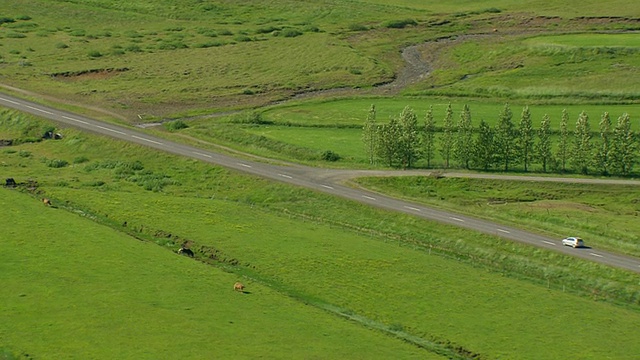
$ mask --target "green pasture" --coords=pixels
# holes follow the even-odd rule
[[[631,34],[587,34],[567,35],[559,38],[560,43],[573,43],[574,46],[552,45],[557,36],[536,36],[531,39],[523,35],[463,39],[456,45],[442,50],[433,64],[434,70],[428,78],[403,92],[408,95],[422,95],[473,96],[477,97],[527,99],[534,101],[550,101],[561,98],[565,102],[633,103],[638,96],[636,79],[628,74],[640,64],[640,50]],[[553,43],[543,45],[545,41]]]
[[[357,183],[367,188],[424,203],[429,205],[497,220],[536,231],[547,231],[553,228],[553,233],[560,238],[568,236],[580,236],[595,247],[628,254],[634,256],[640,256],[640,228],[637,219],[640,213],[640,190],[637,186],[570,184],[547,182],[538,183],[532,188],[530,183],[475,179],[412,177],[380,178],[357,178]]]
[[[387,123],[391,117],[398,117],[404,106],[409,106],[417,114],[419,126],[424,126],[426,113],[431,106],[436,126],[441,129],[448,104],[452,107],[454,124],[458,122],[464,104],[470,107],[472,124],[476,130],[482,119],[493,127],[497,124],[499,113],[504,109],[505,103],[491,103],[472,100],[465,101],[436,98],[385,98],[377,97],[340,100],[309,101],[302,104],[275,106],[258,113],[228,116],[215,119],[193,120],[186,121],[188,128],[179,130],[180,134],[211,142],[223,143],[229,146],[258,155],[298,162],[312,163],[321,166],[344,167],[370,167],[362,138],[362,129],[372,104],[376,106],[376,121],[380,124]],[[593,135],[592,141],[595,145],[598,140],[599,123],[604,112],[609,112],[614,127],[618,117],[625,113],[631,114],[632,128],[636,131],[640,130],[640,122],[637,115],[640,111],[639,105],[531,105],[529,107],[535,131],[539,128],[544,114],[550,115],[551,130],[558,131],[563,110],[569,114],[568,129],[572,135],[579,115],[583,110],[588,114]],[[513,116],[512,120],[517,128],[525,104],[509,103]],[[319,161],[324,151],[332,151],[342,158],[336,162]],[[442,167],[438,138],[432,166]],[[558,143],[558,136],[553,134],[554,153]],[[541,165],[533,164],[532,171],[542,171]],[[426,161],[418,161],[416,167],[426,167]],[[248,123],[247,118],[254,118],[260,116],[254,123]]]
[[[621,309],[564,293],[557,285],[550,291],[543,285],[533,285],[505,278],[501,275],[415,249],[399,246],[394,242],[385,242],[311,220],[304,221],[240,204],[236,205],[220,200],[159,196],[146,200],[147,194],[97,193],[61,189],[55,195],[106,204],[101,210],[107,214],[114,214],[113,209],[120,209],[120,219],[129,219],[131,225],[143,224],[168,231],[202,245],[213,246],[250,267],[255,276],[275,287],[322,307],[329,307],[340,313],[357,318],[365,325],[371,323],[415,336],[427,341],[451,342],[468,350],[489,357],[538,357],[548,353],[558,358],[578,351],[583,356],[594,358],[615,352],[613,348],[620,347],[618,354],[622,356],[634,350],[624,344],[626,338],[630,341],[637,318],[637,311]],[[596,341],[601,335],[598,329],[610,322],[622,326],[607,335],[611,338]],[[579,330],[581,340],[572,345],[564,345],[563,333]],[[580,303],[578,309],[567,310],[566,303]],[[424,224],[421,231],[430,232],[434,225]],[[535,320],[526,320],[538,313],[544,314]],[[567,323],[550,322],[559,318]]]
[[[26,358],[108,359],[245,358],[346,358],[440,358],[419,348],[295,300],[260,283],[178,255],[152,243],[143,242],[59,207],[47,208],[35,197],[1,188],[0,203],[11,219],[3,224],[0,240],[4,249],[0,263],[1,295],[4,304],[0,309],[0,346]],[[247,284],[247,293],[233,292],[233,283],[239,280]]]
[[[110,339],[123,346],[122,358],[147,356],[154,343],[170,358],[187,343],[195,358],[209,351],[245,347],[239,358],[254,357],[259,350],[280,359],[296,353],[323,358],[372,356],[406,358],[445,354],[462,357],[551,358],[626,358],[640,351],[634,339],[640,296],[637,274],[426,221],[247,176],[198,162],[66,129],[64,139],[5,147],[0,151],[3,173],[19,181],[37,180],[39,193],[30,196],[3,189],[2,205],[18,218],[0,238],[11,251],[1,274],[15,285],[3,287],[14,310],[26,301],[38,310],[31,315],[14,311],[2,314],[3,346],[17,353],[79,352],[81,358],[97,357],[110,346],[105,341],[92,347],[97,339]],[[0,138],[24,137],[50,124],[6,116],[0,126]],[[172,254],[182,241],[189,241],[201,261],[216,253],[213,267]],[[324,335],[323,324],[327,325],[327,342],[305,349],[293,348],[291,339],[319,344],[306,336]],[[34,345],[28,329],[46,326],[55,328]],[[234,294],[229,285],[243,278],[251,294]],[[212,325],[211,318],[246,326],[239,329]],[[342,337],[337,350],[328,349],[337,331]],[[44,207],[38,199],[44,195],[52,199],[54,208]],[[43,293],[54,298],[43,305],[34,294]],[[126,345],[142,341],[151,345],[150,350]],[[299,315],[284,317],[284,309],[300,309]],[[234,296],[246,296],[242,307],[235,306]],[[138,327],[142,323],[160,333],[150,334]],[[48,237],[47,247],[32,241]],[[406,340],[414,345],[406,347],[392,337]],[[550,226],[547,232],[562,231],[560,227]],[[69,164],[58,167],[56,160],[65,160]],[[65,334],[78,334],[70,343]],[[21,255],[40,255],[26,261]],[[566,333],[579,334],[567,341]],[[106,309],[96,317],[95,309]],[[384,346],[389,352],[375,350]]]
[[[575,47],[579,48],[583,47],[592,48],[629,48],[640,52],[640,40],[636,33],[604,34],[595,34],[569,34],[563,35],[541,36],[525,39],[523,43],[530,46],[558,46]]]
[[[629,3],[622,0],[616,0],[604,3],[595,1],[562,1],[554,0],[550,1],[538,0],[525,3],[509,0],[460,0],[449,2],[445,2],[434,0],[419,1],[413,0],[366,0],[362,2],[377,4],[428,10],[437,13],[456,13],[461,14],[479,12],[489,12],[497,10],[504,12],[522,12],[548,16],[562,16],[571,17],[576,16],[576,8],[585,16],[626,16],[640,12],[640,8],[634,3]]]
[[[513,123],[518,124],[523,108],[528,105],[534,126],[538,128],[545,114],[549,114],[552,130],[558,130],[562,112],[566,109],[569,115],[568,126],[574,126],[581,112],[584,111],[589,115],[592,129],[596,129],[603,113],[608,111],[613,121],[626,112],[631,116],[634,130],[640,130],[640,104],[619,105],[615,104],[541,104],[515,99],[501,102],[472,99],[429,97],[390,98],[380,97],[365,97],[363,98],[337,99],[307,102],[289,105],[275,106],[261,112],[263,119],[279,125],[293,125],[307,127],[363,127],[372,104],[376,109],[376,122],[387,123],[392,116],[398,118],[405,106],[409,106],[416,114],[420,123],[424,124],[426,113],[431,106],[436,126],[442,126],[447,106],[451,103],[454,123],[458,121],[464,105],[469,105],[473,125],[477,127],[482,119],[493,127],[498,122],[500,112],[504,109],[505,104],[509,104],[513,114]]]
[[[142,115],[153,116],[196,108],[210,108],[216,106],[206,104],[213,96],[218,97],[266,94],[268,98],[278,99],[283,91],[297,91],[301,89],[333,87],[337,83],[362,86],[391,77],[388,67],[350,47],[348,43],[331,35],[336,26],[347,28],[343,18],[351,7],[348,3],[329,12],[317,6],[299,7],[296,2],[246,2],[241,6],[230,3],[204,11],[201,5],[190,7],[183,3],[175,13],[168,11],[167,4],[145,1],[123,4],[107,1],[97,1],[83,5],[38,1],[27,4],[2,3],[0,11],[16,21],[2,24],[0,60],[4,65],[0,72],[10,77],[7,82],[31,90],[126,112],[134,106]],[[397,11],[376,12],[376,5],[359,11],[372,21],[382,21],[381,14],[389,16]],[[397,9],[401,13],[407,13],[406,9]]]
[[[43,131],[58,125],[12,111],[1,111],[0,138],[17,140],[14,145],[0,147],[0,177],[37,184],[37,188],[0,189],[0,202],[7,215],[0,225],[0,280],[0,359],[14,353],[19,358],[224,358],[405,359],[416,358],[541,359],[633,359],[640,351],[636,330],[640,321],[640,281],[637,274],[592,262],[245,175],[230,170],[69,129],[61,129],[63,140],[39,141]],[[220,145],[251,154],[321,166],[368,168],[360,132],[372,103],[376,106],[378,123],[385,123],[410,105],[422,126],[426,111],[432,105],[437,127],[442,125],[446,106],[451,103],[456,123],[465,104],[470,106],[474,128],[483,120],[494,126],[505,103],[510,105],[517,126],[522,108],[528,104],[536,130],[545,113],[557,131],[563,109],[568,109],[571,132],[580,112],[587,111],[595,141],[601,114],[608,111],[614,124],[620,114],[629,113],[633,129],[640,132],[637,69],[640,65],[637,21],[640,5],[620,0],[518,1],[314,0],[252,0],[242,1],[159,0],[9,1],[0,2],[0,83],[33,92],[29,98],[84,113],[97,112],[129,124],[179,118],[189,127],[171,131],[169,125],[147,129],[150,133],[211,148]],[[638,190],[626,187],[408,177],[359,179],[356,185],[554,236],[581,235],[590,246],[640,256]],[[395,80],[403,66],[402,49],[419,44],[417,57],[429,67],[429,74],[383,97],[377,85]],[[195,261],[174,253],[186,240],[196,252]],[[319,160],[327,149],[342,156],[336,163]],[[239,280],[247,284],[247,294],[234,292],[231,285]],[[47,196],[55,206],[46,208],[39,199]],[[332,97],[329,89],[341,89],[341,97]]]
[[[522,14],[562,16],[559,20],[539,28],[543,34],[631,29],[630,21],[575,20],[575,16],[629,16],[635,6],[620,2],[580,2],[581,13],[575,13],[575,2],[536,2],[523,5],[509,0],[444,3],[439,2],[397,1],[388,2],[312,1],[300,7],[297,1],[259,1],[203,3],[199,1],[142,0],[123,3],[107,0],[95,0],[82,3],[39,1],[27,2],[5,1],[0,6],[4,21],[0,24],[0,74],[6,84],[62,99],[66,102],[101,107],[133,121],[152,121],[159,118],[262,106],[287,99],[296,93],[335,88],[368,89],[377,84],[391,81],[403,65],[399,52],[406,46],[424,43],[441,37],[482,34],[467,41],[461,40],[438,52],[437,58],[429,59],[430,50],[424,50],[432,73],[404,91],[404,95],[438,95],[487,98],[491,101],[511,98],[614,103],[633,102],[638,96],[634,78],[626,75],[639,64],[638,53],[608,47],[599,53],[562,49],[550,52],[526,45],[527,35],[516,34]],[[620,34],[598,34],[594,38],[581,41],[581,47],[604,47],[606,35],[619,40]],[[495,26],[506,32],[486,36]]]

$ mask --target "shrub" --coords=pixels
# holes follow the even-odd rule
[[[6,17],[0,17],[0,25],[2,25],[4,23],[11,23],[15,22],[15,19]]]
[[[55,46],[56,48],[61,49],[65,49],[69,47],[67,44],[63,43],[57,43]]]
[[[485,9],[484,12],[489,13],[501,13],[501,10],[497,8],[493,7],[491,8]]]
[[[218,35],[214,30],[201,28],[197,30],[198,33],[204,36],[211,37],[217,37]]]
[[[14,32],[9,32],[5,34],[6,39],[7,38],[26,38],[26,35],[22,33]]]
[[[27,21],[33,19],[30,16],[26,15],[20,15],[15,18],[19,20]]]
[[[256,112],[249,112],[245,113],[235,116],[231,121],[232,123],[251,124],[262,125],[273,124],[273,122],[268,120],[263,119],[262,113]]]
[[[75,164],[79,164],[88,162],[90,160],[85,156],[79,156],[75,158],[74,157],[73,163]]]
[[[30,151],[24,150],[20,150],[18,153],[19,156],[22,157],[27,158],[32,156],[32,153]]]
[[[333,162],[337,161],[341,159],[340,155],[330,150],[326,150],[328,151],[324,151],[321,155],[321,159],[325,161],[329,161]]]
[[[199,43],[192,46],[195,48],[203,48],[218,47],[223,45],[223,43],[219,41],[207,41],[209,42]]]
[[[101,57],[103,56],[101,52],[96,50],[91,50],[90,52],[89,50],[88,56],[92,58],[96,58]]]
[[[306,26],[304,30],[307,32],[320,32],[320,29],[316,26],[312,25]]]
[[[234,38],[235,41],[240,42],[249,42],[253,40],[249,37],[245,35],[239,35]]]
[[[125,51],[132,52],[142,52],[142,48],[141,50],[140,46],[133,44],[129,45],[125,48]]]
[[[365,25],[359,24],[351,24],[347,26],[350,31],[367,31],[368,29]]]
[[[99,187],[105,185],[105,182],[100,180],[93,180],[95,181],[91,181],[85,184],[88,186],[93,187]]]
[[[52,160],[48,160],[46,163],[47,166],[53,168],[60,168],[65,167],[69,164],[68,163],[66,160],[54,159]]]
[[[80,37],[84,37],[86,35],[86,31],[81,29],[76,29],[78,30],[72,30],[70,33],[71,36]]]
[[[157,48],[161,50],[171,50],[187,48],[189,47],[181,41],[164,41],[159,44]]]
[[[405,28],[406,26],[413,25],[417,25],[416,21],[412,19],[407,19],[403,20],[393,20],[389,21],[384,24],[384,27],[391,28]]]
[[[175,131],[183,129],[188,128],[188,125],[184,122],[180,120],[176,120],[178,121],[173,121],[165,123],[164,124],[165,128],[170,131]]]
[[[280,30],[280,28],[272,26],[268,26],[270,27],[260,28],[259,27],[256,31],[257,34],[266,34],[271,33],[275,31]]]
[[[280,34],[281,36],[286,37],[296,37],[302,35],[303,33],[296,29],[284,29]]]

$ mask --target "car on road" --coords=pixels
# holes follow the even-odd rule
[[[566,246],[572,246],[573,248],[577,248],[585,246],[584,245],[584,243],[582,239],[578,237],[568,237],[562,240],[562,244]]]

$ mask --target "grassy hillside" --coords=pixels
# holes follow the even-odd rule
[[[231,171],[66,129],[63,140],[21,144],[2,148],[3,172],[21,182],[38,181],[37,191],[23,194],[3,189],[2,206],[16,216],[0,237],[7,250],[2,273],[9,311],[3,312],[2,346],[16,353],[57,354],[60,349],[79,356],[101,358],[111,345],[97,340],[106,338],[122,346],[122,358],[150,357],[182,351],[189,343],[189,357],[228,350],[230,357],[247,358],[267,353],[278,359],[295,355],[324,358],[347,357],[420,358],[442,354],[449,357],[568,358],[624,358],[639,351],[634,340],[640,298],[636,274],[403,215],[383,211],[324,195],[238,174]],[[13,115],[2,123],[1,138],[21,138],[49,124]],[[201,263],[172,253],[184,240],[190,243]],[[247,282],[250,294],[235,294],[230,287],[238,278]],[[47,209],[37,198],[49,196],[56,207]],[[29,337],[32,328],[43,330],[43,337]],[[567,342],[566,333],[580,334]],[[315,339],[320,332],[327,341]],[[54,331],[40,329],[48,324]],[[302,348],[299,344],[318,344]]]

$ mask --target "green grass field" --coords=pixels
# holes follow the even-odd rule
[[[13,139],[17,144],[0,147],[0,177],[38,185],[33,190],[0,188],[0,203],[6,214],[0,225],[0,359],[174,359],[178,358],[283,359],[634,359],[640,351],[636,330],[640,321],[640,281],[637,274],[579,259],[269,181],[66,128],[63,140],[39,141],[43,132],[57,125],[0,108],[0,140]],[[493,126],[505,103],[509,103],[517,125],[522,107],[529,105],[535,129],[546,113],[557,130],[563,108],[568,110],[571,132],[581,110],[588,112],[593,132],[605,110],[614,122],[623,113],[631,114],[633,131],[640,132],[637,69],[640,64],[639,24],[640,4],[620,0],[518,1],[312,0],[252,0],[242,1],[161,0],[9,1],[0,2],[0,86],[11,94],[125,125],[180,119],[189,127],[170,131],[170,123],[145,130],[151,133],[221,151],[234,151],[312,165],[351,168],[384,168],[367,164],[360,131],[372,103],[377,106],[377,122],[384,123],[410,105],[422,125],[426,110],[432,105],[437,126],[441,126],[447,104],[452,105],[456,122],[463,105],[470,105],[474,127],[483,119]],[[639,256],[637,188],[405,177],[359,179],[360,185],[416,201],[535,230],[554,236],[579,235],[596,247]],[[174,253],[185,240],[197,254],[194,260]],[[421,65],[405,74],[402,50],[415,46],[405,56]],[[342,156],[336,163],[320,160],[327,149]],[[247,294],[231,290],[236,280],[247,284]],[[55,206],[46,208],[39,198],[50,197]]]
[[[640,256],[640,242],[637,218],[640,213],[640,189],[636,186],[589,185],[580,184],[538,183],[533,189],[520,182],[473,179],[458,179],[454,178],[438,179],[423,177],[400,177],[396,178],[362,178],[355,180],[361,185],[381,192],[460,212],[466,212],[539,231],[546,229],[553,229],[552,234],[559,238],[574,234],[578,234],[589,241],[594,247]]]
[[[417,115],[419,125],[424,127],[426,111],[432,106],[436,127],[443,127],[447,100],[438,98],[376,98],[312,101],[301,104],[276,106],[259,113],[262,123],[242,123],[243,115],[232,115],[215,119],[189,120],[188,128],[178,131],[183,135],[206,141],[223,143],[231,147],[258,155],[309,163],[319,166],[346,167],[370,167],[362,137],[362,129],[371,105],[376,105],[376,119],[379,124],[387,123],[392,116],[397,118],[405,106],[411,107]],[[568,128],[572,135],[579,114],[584,111],[589,115],[594,145],[598,140],[598,125],[604,112],[609,112],[614,126],[618,117],[625,113],[631,114],[634,120],[640,112],[639,105],[530,105],[530,111],[534,129],[538,129],[545,113],[550,116],[552,130],[558,132],[563,109],[569,113]],[[463,101],[451,102],[454,123],[458,121],[463,105],[469,105],[471,112],[472,124],[476,129],[482,119],[494,127],[505,104],[476,101]],[[518,126],[525,103],[509,103],[513,116],[513,123]],[[339,162],[319,161],[321,154],[328,149],[342,156]],[[439,151],[440,146],[438,138],[432,167],[442,167],[443,163]],[[631,124],[634,131],[640,130],[640,122],[633,120]],[[531,171],[542,171],[541,164],[535,164]],[[555,151],[559,139],[554,135],[552,139]],[[426,167],[426,161],[418,161],[416,167]]]
[[[606,16],[628,16],[636,5],[580,1],[581,14],[574,13],[575,1],[520,5],[512,1],[455,3],[403,1],[385,2],[312,1],[302,7],[295,1],[247,1],[240,4],[228,1],[212,4],[193,1],[177,5],[172,1],[138,1],[122,4],[108,0],[79,3],[40,1],[27,3],[8,1],[0,5],[0,12],[4,17],[0,29],[0,71],[4,83],[59,98],[71,103],[97,106],[125,117],[131,122],[138,121],[138,115],[150,120],[184,113],[202,113],[257,106],[289,98],[292,94],[312,90],[338,88],[367,88],[391,80],[402,64],[399,54],[400,48],[447,36],[486,34],[496,27],[500,29],[496,36],[482,37],[469,42],[462,40],[437,52],[439,59],[426,59],[433,69],[432,74],[406,90],[406,94],[445,94],[449,96],[504,98],[509,97],[539,99],[577,97],[584,100],[629,101],[637,97],[635,82],[624,74],[639,62],[635,41],[615,40],[631,35],[592,33],[638,29],[633,21],[623,18],[608,21]],[[573,45],[608,49],[600,53],[579,52],[563,47],[551,53],[522,44],[532,36],[519,31],[529,17],[543,21],[531,28],[539,35],[581,31],[575,40],[566,40]],[[606,44],[622,44],[633,52],[621,52]],[[573,91],[577,74],[581,79],[580,91]],[[422,56],[428,58],[433,51],[425,49]],[[409,26],[393,27],[408,21]]]
[[[190,359],[223,352],[233,358],[266,357],[369,358],[453,357],[510,358],[626,358],[638,352],[634,340],[640,298],[636,275],[588,262],[425,221],[246,176],[204,164],[68,130],[63,140],[28,143],[1,149],[3,173],[20,180],[37,179],[39,193],[31,195],[2,188],[2,205],[14,218],[0,238],[7,249],[2,273],[6,304],[1,313],[2,347],[18,354],[103,358],[116,343],[123,358],[172,358],[187,345]],[[16,116],[2,124],[1,138],[18,138],[47,124]],[[174,255],[179,243],[188,239],[204,263]],[[235,294],[230,287],[238,279],[245,281],[251,294]],[[56,207],[47,209],[38,198],[49,196]],[[66,160],[69,166],[52,167],[53,160]],[[211,254],[216,254],[217,261],[205,260]],[[316,344],[308,349],[294,344]]]
[[[1,346],[27,358],[107,359],[244,358],[359,358],[440,358],[416,347],[303,303],[260,283],[178,255],[152,243],[143,242],[61,208],[47,208],[32,196],[1,188],[0,204],[11,217],[3,226],[0,240],[4,249],[0,266],[3,305],[0,309],[0,332]],[[239,280],[247,284],[247,293],[233,292],[233,283]]]

